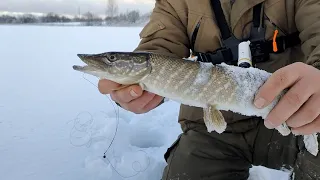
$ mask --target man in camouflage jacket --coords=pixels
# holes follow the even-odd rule
[[[270,168],[279,169],[284,168],[293,169],[295,180],[305,179],[309,180],[320,179],[320,158],[312,155],[306,151],[303,141],[303,137],[294,135],[282,136],[272,128],[286,121],[296,134],[308,134],[320,131],[320,5],[319,0],[221,0],[222,9],[231,32],[239,39],[245,39],[250,33],[254,6],[263,2],[264,22],[266,29],[265,40],[271,40],[277,28],[280,37],[298,31],[301,44],[291,48],[280,54],[270,54],[270,58],[267,62],[256,63],[256,67],[274,73],[260,90],[255,101],[256,107],[262,107],[268,104],[283,89],[289,88],[288,92],[264,122],[260,118],[243,116],[232,112],[222,112],[228,124],[227,130],[221,134],[207,132],[203,120],[203,112],[201,108],[192,107],[181,104],[179,119],[183,132],[164,155],[168,164],[164,170],[162,180],[176,179],[183,180],[239,180],[248,178],[251,165],[262,165]],[[190,56],[190,49],[200,52],[213,51],[221,47],[221,33],[216,23],[214,14],[211,7],[210,0],[197,1],[193,0],[156,0],[155,5],[150,21],[140,33],[141,41],[135,51],[144,51],[161,53],[182,58]],[[111,95],[112,99],[124,108],[135,113],[145,113],[157,107],[164,98],[157,95],[142,91],[140,87],[135,85],[116,91],[111,90],[121,85],[107,80],[99,80],[99,89],[101,93]],[[196,42],[192,42],[193,34],[197,28]]]

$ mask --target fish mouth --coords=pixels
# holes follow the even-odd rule
[[[87,65],[82,66],[78,65],[74,65],[73,68],[74,70],[83,72],[95,70],[100,69],[99,65],[103,65],[105,66],[106,64],[102,62],[99,58],[95,58],[95,56],[94,55],[86,54],[77,54],[77,56]]]
[[[78,57],[85,63],[87,64],[83,66],[77,65],[73,65],[73,69],[77,71],[83,72],[86,71],[87,68],[88,70],[90,62],[88,61],[86,57],[88,56],[84,54],[77,54]]]
[[[88,65],[92,64],[93,62],[94,64],[93,60],[94,62],[94,58],[91,58],[94,56],[87,54],[77,54],[77,55],[82,61]]]
[[[82,71],[82,72],[86,70],[89,66],[87,65],[83,66],[77,65],[73,65],[73,69],[77,71]]]

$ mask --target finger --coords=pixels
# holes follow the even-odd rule
[[[310,123],[316,118],[320,115],[320,107],[318,104],[319,101],[320,103],[320,95],[313,95],[300,109],[300,110],[290,117],[286,122],[289,127],[295,128],[303,126]]]
[[[301,127],[296,128],[292,128],[292,133],[295,134],[304,135],[308,135],[318,132],[320,132],[320,116],[318,116],[314,121],[308,124]]]
[[[314,92],[313,90],[308,83],[308,81],[302,79],[302,80],[298,81],[294,86],[290,88],[288,92],[282,97],[278,103],[271,111],[268,115],[265,120],[265,124],[267,128],[274,128],[280,125],[286,121],[303,105]]]
[[[254,103],[257,108],[263,108],[272,102],[275,98],[278,95],[284,90],[292,85],[301,78],[297,70],[296,66],[292,65],[291,65],[280,69],[271,75],[267,81],[262,85],[258,91],[257,95],[256,95]]]
[[[122,85],[115,82],[108,80],[104,79],[100,79],[102,80],[99,80],[98,85],[99,92],[102,94],[109,94],[111,93],[112,89],[115,89],[121,86]]]
[[[132,102],[126,103],[124,104],[124,108],[125,107],[130,111],[139,114],[144,113],[144,109],[143,109],[148,103],[152,101],[155,96],[155,94],[145,91],[139,98],[131,101]]]
[[[151,101],[144,106],[143,111],[146,112],[147,112],[155,108],[160,104],[163,99],[163,97],[156,95]]]
[[[126,87],[122,89],[116,91],[112,91],[111,94],[111,99],[119,103],[127,103],[141,96],[143,92],[142,88],[138,85],[131,85],[133,86]]]

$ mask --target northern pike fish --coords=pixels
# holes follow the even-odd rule
[[[134,84],[139,84],[145,90],[189,106],[201,107],[204,111],[204,121],[207,128],[208,132],[216,131],[217,133],[221,133],[225,131],[227,124],[220,110],[230,111],[248,116],[256,116],[265,119],[268,114],[283,96],[284,92],[278,95],[270,105],[262,109],[256,108],[253,103],[255,95],[259,89],[272,74],[268,72],[257,68],[243,68],[222,63],[217,65],[167,56],[160,54],[145,52],[107,52],[96,54],[78,54],[78,57],[87,65],[83,66],[74,65],[72,69],[101,78],[110,80],[126,86]],[[308,142],[309,147],[306,147],[311,154],[317,155],[318,151],[318,143],[316,134],[312,134],[304,137],[313,143]],[[292,132],[287,125],[284,123],[276,128],[284,137],[288,135]]]

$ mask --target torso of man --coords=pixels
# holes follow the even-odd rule
[[[221,47],[220,31],[217,25],[214,14],[209,0],[198,1],[190,0],[158,0],[153,13],[149,22],[140,33],[142,40],[135,51],[145,51],[143,50],[165,53],[182,57],[188,57],[191,46],[198,52],[203,52],[214,51]],[[232,33],[239,39],[244,39],[249,36],[252,24],[253,7],[259,3],[264,2],[264,22],[266,29],[265,40],[272,40],[275,30],[279,31],[278,36],[284,36],[295,32],[299,30],[296,22],[300,20],[304,15],[307,16],[308,12],[303,8],[297,18],[295,10],[299,0],[243,0],[239,1],[221,0],[221,5],[227,22]],[[304,54],[300,45],[293,48],[287,49],[283,54],[270,54],[270,60],[254,65],[258,68],[263,69],[269,72],[273,72],[280,68],[292,63],[299,61],[306,61],[305,53],[310,50],[306,48]],[[187,121],[196,121],[203,122],[203,112],[202,108],[191,107],[186,105],[181,105],[179,117],[179,122]],[[230,112],[222,112],[227,122],[232,122],[250,118],[245,116]],[[300,22],[299,27],[304,29],[306,24]],[[196,28],[198,32],[196,36],[194,34]],[[310,18],[310,25],[314,19]],[[195,40],[193,46],[190,43]]]

